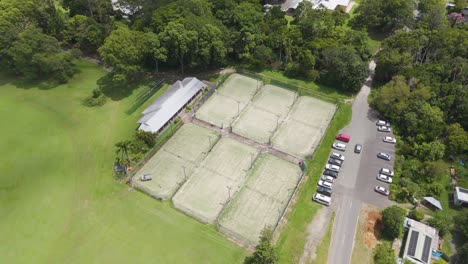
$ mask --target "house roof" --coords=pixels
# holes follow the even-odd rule
[[[423,197],[423,199],[439,209],[440,210],[442,210],[443,209],[439,201],[436,199],[432,197]]]
[[[138,129],[151,132],[157,132],[187,103],[206,85],[195,77],[188,77],[181,81],[177,81],[169,87],[167,91],[156,100],[142,112],[144,116],[137,121],[141,124]]]
[[[468,202],[468,189],[460,187],[455,187],[456,195],[457,199],[463,202]]]
[[[436,229],[425,224],[405,217],[405,227],[409,228],[405,246],[404,251],[403,257],[409,260],[414,263],[430,264],[431,260],[431,254],[432,250],[436,250],[438,247],[438,233]]]
[[[338,6],[348,6],[350,0],[306,0],[312,3],[314,9],[320,8],[320,5],[322,5],[326,8],[331,10],[335,10]],[[298,7],[299,3],[303,2],[304,0],[286,0],[286,2],[281,5],[281,10],[286,11],[289,9],[295,9]]]

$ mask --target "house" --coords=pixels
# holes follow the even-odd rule
[[[460,187],[455,187],[454,199],[454,203],[457,205],[464,205],[468,206],[468,189]]]
[[[331,10],[342,9],[343,11],[347,11],[347,10],[350,5],[352,1],[350,0],[287,0],[281,5],[281,9],[286,12],[288,11],[295,10],[301,2],[306,1],[308,1],[312,3],[313,7],[313,9],[325,8]]]
[[[140,125],[138,129],[141,130],[156,133],[161,133],[180,112],[198,96],[206,85],[195,77],[188,77],[181,81],[177,81],[168,88],[166,92],[157,99],[148,107],[142,112],[144,116],[137,121]]]
[[[407,259],[413,263],[420,264],[431,264],[432,252],[434,250],[438,250],[438,230],[425,224],[414,220],[413,219],[405,218],[404,225],[408,230],[406,241],[403,253],[403,259]]]

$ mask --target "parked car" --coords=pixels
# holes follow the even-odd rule
[[[318,186],[317,189],[317,193],[319,193],[329,197],[331,197],[332,193],[332,189],[320,186]]]
[[[326,187],[324,188],[329,188],[331,189],[333,185],[332,183],[327,181],[319,180],[318,185],[319,186]]]
[[[334,182],[334,178],[332,176],[322,175],[321,178],[321,180],[327,181],[332,183]]]
[[[152,175],[150,174],[145,174],[141,176],[140,179],[142,181],[148,181],[152,180]]]
[[[347,143],[349,142],[351,137],[349,135],[345,134],[341,133],[343,134],[338,134],[336,137],[337,140],[342,141]]]
[[[360,144],[356,144],[354,150],[354,152],[359,154],[360,152],[361,154],[362,149],[362,145]]]
[[[340,168],[339,166],[331,164],[326,164],[325,169],[331,170],[332,171],[339,172]]]
[[[377,176],[377,180],[379,180],[383,182],[391,184],[392,182],[392,178],[388,176],[382,174],[378,174]]]
[[[332,154],[331,152],[330,158],[340,159],[340,160],[344,161],[345,159],[344,155],[337,153],[333,152]]]
[[[376,125],[381,126],[388,126],[389,128],[390,124],[390,123],[384,120],[378,120],[376,123]]]
[[[331,203],[331,197],[318,193],[315,193],[312,199],[317,202],[324,205],[329,206]]]
[[[381,186],[375,186],[375,191],[379,193],[384,195],[389,196],[389,192],[390,194],[389,190]]]
[[[338,172],[327,169],[326,168],[323,174],[324,175],[331,176],[335,178],[339,177],[338,176]]]
[[[386,153],[382,152],[380,152],[377,154],[377,158],[378,157],[385,160],[390,161],[391,159],[390,155]]]
[[[385,132],[391,132],[391,128],[387,126],[378,126],[378,131]]]
[[[390,169],[386,168],[381,168],[379,172],[382,174],[393,177],[394,175],[394,171]]]
[[[341,151],[345,151],[346,147],[346,145],[345,144],[336,142],[336,144],[335,142],[332,146],[333,148]]]
[[[384,137],[383,136],[383,141],[387,143],[395,144],[396,143],[396,139],[392,137],[388,136]]]
[[[338,159],[330,158],[328,161],[329,164],[333,164],[339,166],[343,165],[342,164],[342,161]]]

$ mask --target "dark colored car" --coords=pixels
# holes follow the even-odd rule
[[[391,159],[390,155],[386,153],[382,152],[379,152],[377,155],[377,157],[385,160],[390,161]]]
[[[318,186],[317,189],[317,193],[318,193],[331,197],[332,193],[332,190],[329,188],[324,187],[320,186]]]
[[[329,170],[326,169],[323,174],[324,175],[333,176],[331,177],[337,178],[338,176],[338,172],[333,171]]]
[[[342,165],[342,161],[338,159],[330,158],[328,161],[329,164],[332,164],[340,166]]]
[[[362,149],[362,145],[360,144],[356,144],[354,150],[354,152],[359,154],[360,152],[361,154]]]

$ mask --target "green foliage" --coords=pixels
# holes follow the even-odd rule
[[[86,98],[84,102],[85,105],[91,107],[100,106],[104,105],[107,99],[107,98],[98,87],[92,91],[92,95]]]
[[[136,133],[135,138],[136,136],[136,140],[139,140],[145,143],[148,148],[150,148],[154,147],[157,139],[157,133],[147,132],[149,131],[138,130]]]
[[[416,209],[414,209],[409,212],[408,217],[417,221],[420,221],[424,219],[424,213]]]
[[[70,16],[73,17],[76,15],[82,15],[93,18],[95,20],[100,23],[108,23],[110,19],[110,15],[112,12],[112,8],[111,1],[103,0],[95,0],[91,1],[87,0],[63,0],[63,4],[65,8],[68,8],[70,12]]]
[[[367,63],[363,61],[352,47],[348,46],[341,46],[343,47],[326,49],[322,52],[321,61],[321,75],[320,80],[328,84],[335,85],[346,91],[358,92],[368,75]]]
[[[363,0],[355,11],[357,14],[349,23],[355,28],[367,28],[372,31],[389,32],[402,28],[405,26],[411,26],[413,21],[413,8],[412,1],[404,0]]]
[[[96,22],[93,18],[80,15],[76,15],[69,19],[66,25],[66,29],[64,32],[64,39],[72,46],[78,48],[83,51],[88,52],[92,52],[96,51],[98,47],[102,45],[105,37],[105,30],[104,26]]]
[[[105,40],[104,44],[99,49],[99,53],[105,64],[113,67],[113,73],[116,81],[125,81],[126,76],[131,76],[141,70],[142,62],[148,48],[144,33],[131,30],[125,27],[120,27],[113,31]]]
[[[464,242],[468,242],[468,210],[464,209],[460,211],[459,211],[455,217],[454,218],[454,223],[456,224],[458,233],[460,235]]]
[[[374,255],[373,259],[375,264],[392,264],[396,263],[396,257],[390,243],[386,242],[381,243],[377,245],[377,246],[374,251]]]
[[[64,83],[75,73],[73,61],[73,57],[69,54],[62,51],[59,46],[58,41],[54,38],[42,33],[41,30],[33,26],[29,26],[19,34],[17,39],[8,50],[8,54],[12,68],[14,71],[28,79],[32,80],[37,79],[49,78],[60,83]]]
[[[439,230],[439,234],[440,236],[444,236],[447,232],[449,232],[451,228],[452,218],[445,210],[441,210],[436,212],[432,218],[428,219],[427,223],[431,226]]]
[[[278,262],[279,258],[275,248],[271,243],[272,239],[272,235],[273,233],[271,227],[265,227],[261,232],[259,244],[256,246],[255,251],[252,255],[245,258],[244,264],[273,264]]]
[[[399,237],[402,234],[404,218],[407,212],[402,208],[395,205],[382,210],[382,216],[383,230],[382,232],[387,238],[392,240]]]
[[[468,133],[457,123],[455,123],[447,127],[446,131],[447,135],[447,150],[448,154],[453,155],[460,155],[468,152]]]

